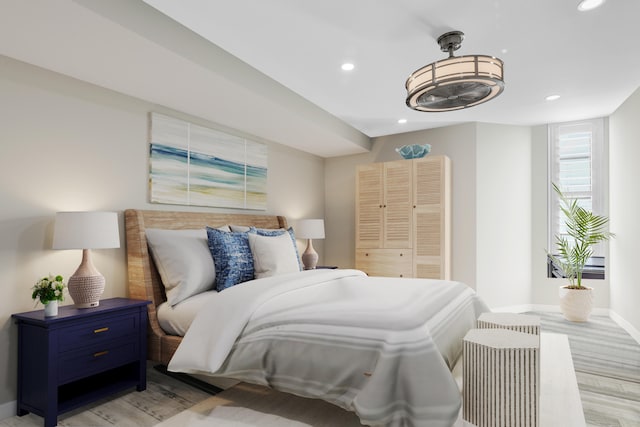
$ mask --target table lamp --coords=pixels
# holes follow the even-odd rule
[[[68,290],[77,308],[87,308],[99,306],[99,300],[105,288],[105,278],[93,265],[91,257],[91,249],[114,248],[120,247],[117,212],[57,212],[56,217],[53,238],[53,249],[82,249],[82,260],[80,265],[73,275],[68,280]]]
[[[307,247],[301,257],[305,270],[315,269],[318,261],[318,253],[313,249],[312,239],[324,239],[325,235],[324,226],[324,219],[304,219],[298,221],[295,231],[296,237],[308,239]]]

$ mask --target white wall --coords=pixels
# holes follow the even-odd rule
[[[616,238],[610,241],[610,293],[610,308],[633,326],[636,330],[640,330],[640,311],[638,307],[640,300],[640,287],[638,283],[638,242],[640,242],[640,224],[638,212],[640,211],[640,193],[638,187],[640,180],[640,169],[638,165],[640,152],[640,89],[637,89],[610,118],[610,230],[616,233]]]
[[[477,127],[476,172],[476,290],[490,307],[525,304],[530,303],[531,287],[531,159],[531,131],[530,127],[500,125],[479,123]]]
[[[10,314],[34,309],[30,289],[38,277],[51,272],[69,277],[80,263],[81,251],[51,251],[51,237],[55,212],[65,210],[108,210],[120,212],[120,228],[122,245],[120,249],[94,251],[94,262],[108,282],[103,298],[126,295],[126,261],[124,231],[121,212],[127,208],[139,208],[173,210],[209,210],[213,209],[148,204],[148,112],[156,111],[175,116],[206,126],[217,127],[212,123],[0,56],[0,147],[0,279],[3,301],[0,305],[0,364],[0,406],[16,399],[17,331]],[[324,159],[265,140],[268,144],[268,213],[284,215],[293,220],[304,217],[322,217],[324,213]],[[317,249],[322,258],[322,242],[318,242]]]

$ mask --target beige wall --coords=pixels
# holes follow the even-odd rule
[[[0,309],[0,394],[0,416],[16,397],[17,338],[15,325],[11,322],[10,314],[35,309],[29,290],[38,277],[51,272],[69,277],[80,263],[80,251],[55,251],[50,249],[54,212],[64,210],[108,210],[120,212],[121,249],[94,251],[94,262],[108,282],[104,297],[126,296],[126,265],[122,211],[127,208],[190,210],[204,210],[208,209],[149,204],[147,188],[148,153],[148,111],[156,111],[180,117],[207,126],[216,126],[211,123],[28,65],[0,56],[0,147],[0,279],[2,294]],[[324,213],[324,159],[271,142],[266,141],[269,147],[268,180],[268,213],[285,215],[292,220],[305,217],[322,217]],[[322,259],[322,241],[316,247]]]
[[[640,236],[640,224],[638,212],[640,211],[640,192],[638,188],[640,181],[640,170],[638,166],[640,155],[640,89],[637,89],[610,118],[610,227],[617,237],[610,242],[611,261],[610,266],[610,287],[611,297],[610,308],[633,326],[636,330],[640,330],[640,311],[638,307],[640,300],[640,286],[638,286],[638,260]]]

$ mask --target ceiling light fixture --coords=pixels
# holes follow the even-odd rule
[[[554,101],[560,98],[560,95],[554,94],[555,95],[550,95],[546,97],[545,96],[545,100],[550,101]]]
[[[402,124],[403,124],[407,123],[407,119],[398,119],[397,123]]]
[[[343,65],[342,63],[341,69],[345,71],[351,71],[355,68],[354,64],[350,63],[344,63]]]
[[[471,107],[485,102],[499,95],[504,90],[503,71],[503,61],[495,57],[483,55],[473,55],[454,57],[453,52],[459,49],[465,34],[459,31],[453,31],[441,35],[437,41],[442,51],[449,53],[449,58],[432,63],[417,70],[409,76],[405,85],[407,90],[406,105],[415,110],[429,112],[451,111]]]
[[[606,0],[583,0],[579,2],[578,7],[577,7],[579,11],[589,11],[601,6],[605,1]]]

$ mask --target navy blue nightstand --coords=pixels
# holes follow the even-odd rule
[[[135,386],[138,391],[146,390],[146,363],[147,301],[135,300],[124,298],[113,298],[100,301],[100,305],[94,308],[76,309],[73,305],[60,307],[58,316],[45,318],[44,309],[12,315],[18,326],[18,383],[17,412],[20,417],[30,412],[44,417],[44,427],[56,427],[58,415],[119,391]]]

